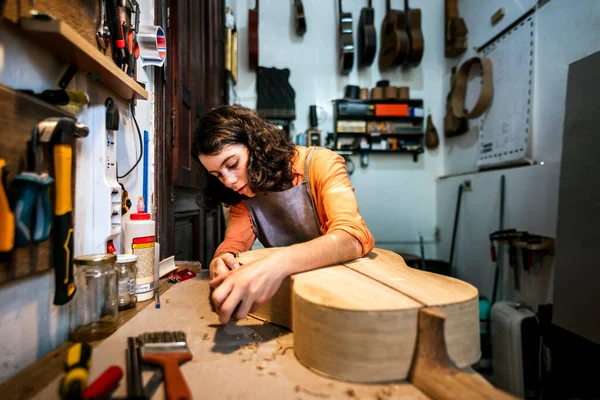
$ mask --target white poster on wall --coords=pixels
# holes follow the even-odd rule
[[[518,24],[485,48],[480,54],[492,60],[494,92],[492,103],[480,120],[479,148],[478,167],[487,167],[500,164],[517,163],[525,161],[528,154],[528,145],[531,128],[532,95],[534,53],[534,16],[530,16]]]

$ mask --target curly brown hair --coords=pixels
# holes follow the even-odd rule
[[[227,105],[217,107],[211,110],[202,117],[194,134],[191,150],[192,158],[198,161],[202,175],[201,184],[204,194],[203,205],[209,208],[213,208],[223,203],[227,205],[235,204],[246,198],[222,184],[218,179],[209,173],[199,161],[199,155],[216,155],[226,146],[238,144],[244,144],[248,150],[248,158],[247,171],[249,188],[255,193],[271,191],[280,191],[286,189],[293,180],[292,160],[295,154],[295,145],[282,130],[262,119],[255,111],[239,105]]]

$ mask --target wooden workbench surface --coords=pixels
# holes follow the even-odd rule
[[[121,327],[118,331],[94,348],[90,376],[91,382],[111,365],[120,365],[125,374],[125,353],[127,336],[136,336],[146,331],[181,330],[187,334],[187,341],[194,358],[182,366],[182,371],[195,398],[230,399],[368,399],[428,399],[425,395],[408,382],[394,382],[387,385],[354,384],[325,377],[308,369],[297,360],[293,352],[293,334],[285,329],[252,318],[225,325],[220,325],[217,315],[210,308],[208,277],[203,273],[197,277],[177,284],[161,296],[161,308],[157,309],[151,304]],[[37,399],[48,399],[57,398],[59,377],[33,397]],[[126,395],[125,375],[114,395],[122,398]],[[152,399],[164,399],[164,390],[162,384]],[[151,372],[147,370],[144,374],[144,384],[150,378]]]

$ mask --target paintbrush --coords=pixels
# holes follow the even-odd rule
[[[191,360],[193,356],[189,349],[186,340],[186,333],[179,331],[172,332],[168,331],[150,332],[144,333],[138,337],[141,347],[143,363],[161,366],[164,372],[165,384],[165,392],[167,400],[187,400],[191,399],[191,393],[179,367],[181,363]]]

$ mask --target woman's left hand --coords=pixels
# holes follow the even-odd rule
[[[272,297],[279,288],[286,275],[285,269],[276,259],[273,255],[261,260],[243,265],[236,269],[223,274],[210,281],[210,286],[215,288],[212,297],[219,314],[220,322],[224,324],[228,322],[233,318],[244,319],[248,313],[254,311]]]

